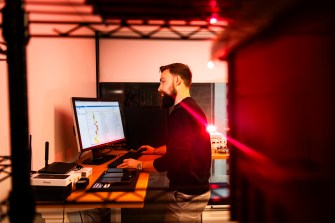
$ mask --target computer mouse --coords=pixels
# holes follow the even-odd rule
[[[141,148],[139,149],[135,152],[141,153],[145,151],[147,151],[147,149],[145,148]]]
[[[83,168],[83,166],[79,164],[76,164],[75,169],[79,170]]]

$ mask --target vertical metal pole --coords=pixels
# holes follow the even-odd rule
[[[100,54],[99,47],[100,47],[99,42],[99,37],[100,35],[98,31],[96,31],[95,34],[95,44],[96,60],[96,97],[99,98],[100,98],[100,89],[99,85],[100,79],[100,57],[99,52]]]
[[[230,152],[229,159],[229,167],[230,196],[229,194],[230,202],[230,220],[233,221],[239,220],[238,215],[239,207],[238,198],[240,191],[237,191],[237,186],[239,174],[237,170],[237,152],[234,146],[230,145],[229,141],[228,139],[229,154]],[[236,133],[235,132],[234,127],[236,124],[236,118],[234,114],[235,109],[235,101],[236,97],[235,92],[235,68],[236,67],[235,62],[236,59],[234,54],[231,54],[228,59],[228,76],[227,97],[228,103],[227,101],[228,126],[229,130],[227,133],[228,137],[234,138]]]
[[[11,145],[12,171],[12,189],[9,198],[9,213],[10,222],[14,223],[19,222],[19,218],[24,220],[24,222],[33,222],[35,214],[35,205],[30,184],[30,172],[28,124],[28,114],[26,66],[26,46],[28,42],[28,36],[27,21],[25,17],[22,0],[7,0],[3,12],[3,36],[7,44],[8,79],[10,103],[10,123]]]
[[[211,83],[210,85],[211,91],[211,104],[210,102],[211,110],[211,115],[209,124],[215,125],[216,124],[215,119],[215,83]]]

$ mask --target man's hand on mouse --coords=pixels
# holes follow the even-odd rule
[[[146,154],[154,154],[155,152],[155,148],[151,146],[147,145],[142,145],[144,146],[139,147],[137,151],[141,151],[141,153]]]

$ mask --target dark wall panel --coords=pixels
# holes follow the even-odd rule
[[[100,94],[101,97],[107,97],[118,100],[120,101],[122,105],[126,107],[131,106],[160,106],[160,97],[158,93],[159,83],[144,83],[122,82],[103,82],[99,84]],[[213,110],[214,106],[214,83],[193,83],[191,87],[191,95],[198,103],[202,108],[206,114],[208,120],[211,120],[214,112]]]
[[[123,120],[127,142],[129,148],[134,149],[141,145],[148,144],[156,147],[165,144],[166,134],[166,129],[168,110],[159,108],[161,100],[158,91],[159,83],[144,83],[122,82],[104,82],[99,84],[100,96],[118,100],[119,100],[122,106]],[[214,89],[214,84],[210,83],[193,83],[191,89],[191,95],[203,109],[206,114],[209,122],[213,116],[213,106],[214,97],[213,93]]]

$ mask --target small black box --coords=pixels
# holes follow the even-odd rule
[[[72,190],[72,183],[71,183],[66,186],[32,186],[32,188],[34,195],[36,201],[65,201],[67,197],[71,194]]]
[[[89,179],[87,178],[81,178],[76,182],[75,186],[76,184],[76,189],[85,189],[86,187],[89,183]]]

